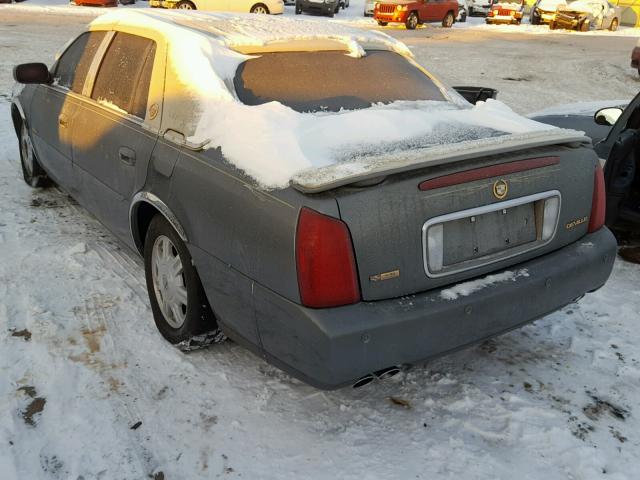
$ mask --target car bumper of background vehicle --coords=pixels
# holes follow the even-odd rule
[[[408,15],[408,11],[395,11],[397,12],[387,14],[379,12],[375,14],[375,20],[380,21],[391,23],[405,23],[407,19]]]
[[[313,12],[323,14],[327,14],[335,10],[336,6],[335,3],[327,3],[320,1],[306,0],[302,0],[299,4],[304,12]]]
[[[561,308],[586,293],[600,288],[609,277],[616,254],[616,240],[608,229],[604,228],[552,253],[512,267],[510,271],[522,273],[515,279],[489,285],[469,295],[447,300],[440,289],[400,298],[327,309],[310,309],[289,301],[256,283],[253,291],[256,319],[265,357],[272,363],[296,377],[318,388],[331,389],[351,384],[360,377],[393,365],[410,364],[438,356],[484,340],[523,325]]]
[[[631,62],[631,67],[636,69],[640,68],[640,47],[635,46],[633,50],[632,49]]]

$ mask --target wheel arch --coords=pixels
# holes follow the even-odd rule
[[[23,122],[26,122],[24,112],[22,108],[19,103],[13,102],[11,106],[11,116],[16,135],[19,135]]]
[[[130,231],[136,248],[140,254],[144,254],[144,244],[148,228],[154,216],[158,214],[162,215],[170,224],[174,229],[183,242],[188,243],[188,238],[185,230],[175,214],[171,210],[162,200],[153,193],[143,191],[136,194],[131,203],[129,215]]]

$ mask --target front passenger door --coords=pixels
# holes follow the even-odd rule
[[[132,196],[142,185],[146,177],[147,167],[157,139],[157,131],[150,122],[158,116],[160,106],[156,103],[149,103],[149,94],[156,56],[156,41],[147,38],[122,32],[116,32],[98,68],[91,91],[91,98],[85,98],[74,115],[72,142],[73,167],[76,171],[81,203],[94,214],[121,239],[131,244],[129,225],[129,207]],[[163,81],[163,76],[159,75],[158,82]]]

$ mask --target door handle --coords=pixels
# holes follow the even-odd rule
[[[120,147],[119,152],[119,157],[122,162],[126,164],[131,166],[135,165],[136,161],[136,155],[135,151],[127,147]]]
[[[68,125],[68,119],[66,115],[61,114],[58,118],[58,122],[60,127],[66,128]]]

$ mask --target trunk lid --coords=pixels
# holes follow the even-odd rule
[[[384,177],[380,183],[366,187],[349,185],[333,190],[343,220],[349,227],[353,241],[363,299],[369,301],[409,295],[506,268],[562,247],[577,240],[586,233],[591,207],[594,173],[597,157],[591,148],[577,143],[530,148],[455,162],[404,169]],[[376,183],[371,177],[359,184]]]

